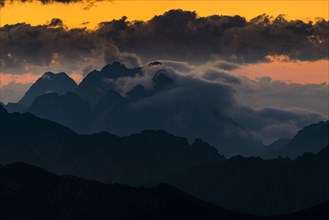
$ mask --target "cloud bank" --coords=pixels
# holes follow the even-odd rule
[[[96,32],[85,30],[87,29],[68,29],[64,26],[62,21],[58,18],[54,18],[47,25],[32,26],[28,24],[22,23],[14,25],[6,25],[0,29],[0,46],[2,50],[1,57],[1,70],[6,73],[10,73],[17,74],[30,72],[35,73],[45,72],[49,70],[57,72],[63,69],[73,72],[83,73],[93,69],[99,68],[109,62],[118,61],[124,63],[128,66],[137,66],[141,65],[140,59],[137,55],[120,51],[118,47],[110,40],[99,37]]]
[[[128,21],[126,17],[108,22],[102,22],[96,30],[90,30],[79,28],[67,29],[61,20],[56,18],[44,25],[33,26],[24,23],[3,26],[0,30],[0,39],[2,51],[1,58],[2,71],[16,73],[38,70],[39,66],[46,66],[57,71],[57,66],[74,71],[81,71],[102,66],[107,62],[119,61],[132,66],[153,60],[163,59],[181,61],[200,64],[212,60],[226,60],[231,62],[240,63],[270,62],[272,56],[284,56],[292,60],[305,60],[310,61],[328,59],[329,22],[320,18],[317,22],[306,22],[299,20],[288,21],[282,16],[272,18],[267,15],[261,15],[249,21],[239,16],[224,16],[216,15],[204,17],[198,16],[195,12],[178,10],[171,10],[148,21]],[[208,73],[208,77],[214,78],[216,74]],[[234,68],[234,66],[228,66],[225,68]]]

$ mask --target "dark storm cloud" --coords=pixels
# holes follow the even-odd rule
[[[82,28],[68,29],[64,26],[61,20],[57,18],[53,18],[47,25],[32,26],[28,24],[22,23],[11,25],[5,25],[0,30],[1,63],[3,72],[10,73],[38,72],[43,71],[63,71],[61,70],[81,72],[87,67],[98,68],[109,62],[118,61],[124,63],[129,66],[137,66],[141,65],[139,58],[135,54],[122,52],[118,48],[112,41],[99,37],[96,32],[86,30]]]
[[[63,21],[61,19],[57,18],[54,18],[50,21],[49,26],[63,26]]]
[[[6,3],[11,3],[17,1],[19,1],[23,3],[28,3],[34,1],[38,1],[43,4],[58,3],[68,4],[73,3],[86,3],[91,4],[96,2],[107,1],[112,1],[110,0],[0,0],[0,7],[2,7],[6,5]]]
[[[282,16],[272,19],[265,14],[248,21],[239,16],[221,16],[217,15],[205,17],[200,17],[194,12],[178,10],[171,10],[148,21],[127,21],[126,17],[116,20],[101,23],[98,29],[92,31],[79,28],[67,29],[60,19],[54,19],[46,25],[33,26],[24,23],[13,25],[5,25],[0,30],[1,46],[2,50],[1,61],[4,70],[14,72],[14,68],[18,66],[28,68],[35,65],[49,65],[61,61],[61,66],[71,65],[71,69],[82,64],[84,69],[88,65],[99,66],[99,64],[95,65],[100,60],[107,62],[115,59],[122,62],[126,60],[134,65],[139,63],[139,59],[135,54],[141,56],[145,62],[156,60],[167,60],[186,61],[199,64],[211,60],[221,60],[232,61],[236,63],[260,62],[269,61],[270,57],[284,55],[291,60],[297,59],[309,61],[328,58],[329,21],[319,20],[315,22],[304,22],[299,20],[287,21]],[[240,66],[223,61],[216,66],[224,70],[231,70]]]
[[[194,12],[178,10],[171,10],[162,15],[156,16],[150,20],[145,22],[138,21],[134,22],[129,22],[124,18],[107,22],[103,22],[98,30],[103,36],[116,42],[122,49],[136,52],[144,57],[156,59],[186,60],[196,62],[201,62],[206,60],[220,58],[226,60],[245,62],[249,62],[266,61],[268,56],[281,55],[286,55],[292,59],[311,60],[324,59],[328,57],[328,47],[329,25],[328,21],[322,20],[312,23],[299,20],[287,21],[282,15],[276,18],[272,18],[266,15],[261,15],[249,21],[242,17],[238,16],[221,16],[217,15],[205,17],[200,17]]]

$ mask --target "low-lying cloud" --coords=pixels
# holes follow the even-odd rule
[[[325,120],[325,116],[316,112],[301,108],[282,108],[266,107],[258,109],[242,105],[236,97],[246,83],[242,80],[238,82],[226,79],[229,76],[237,80],[241,79],[227,73],[227,76],[209,80],[204,75],[210,67],[210,63],[194,68],[186,63],[172,62],[166,61],[166,65],[146,66],[142,69],[143,74],[135,77],[122,77],[110,82],[113,88],[124,97],[138,85],[143,86],[146,90],[143,94],[150,94],[149,91],[154,90],[154,82],[153,78],[159,71],[174,80],[174,85],[151,95],[147,95],[132,102],[119,102],[125,104],[117,108],[121,109],[98,120],[104,123],[102,128],[112,133],[123,135],[138,132],[145,129],[164,129],[177,135],[188,137],[191,141],[196,137],[202,138],[228,155],[232,155],[237,152],[249,154],[253,151],[247,146],[240,146],[244,139],[244,145],[256,145],[258,139],[267,144],[281,138],[291,138],[298,130],[311,123]],[[218,71],[225,71],[223,66],[220,70],[217,65],[213,65],[212,69]],[[222,150],[221,146],[232,146],[226,148]],[[231,139],[236,138],[236,143]],[[190,73],[185,71],[191,69]]]

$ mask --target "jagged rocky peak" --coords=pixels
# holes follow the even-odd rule
[[[119,62],[114,62],[111,64],[107,64],[107,65],[103,67],[101,71],[113,71],[127,69],[125,65]]]
[[[123,64],[119,62],[114,62],[111,64],[109,64],[105,66],[101,69],[101,73],[105,74],[109,77],[113,79],[116,79],[120,77],[134,77],[135,75],[140,73],[141,68],[128,68]]]
[[[57,93],[61,95],[66,93],[69,91],[73,91],[75,90],[77,86],[76,82],[65,73],[64,72],[56,73],[50,72],[46,72],[32,85],[19,102],[19,104],[21,104],[28,107],[32,104],[36,97],[51,92]]]
[[[152,79],[153,86],[155,90],[159,90],[163,89],[170,88],[174,85],[175,81],[171,78],[168,76],[168,72],[165,70],[160,70],[156,72]]]
[[[139,84],[137,84],[134,88],[126,93],[126,96],[134,100],[140,99],[145,97],[146,95],[147,97],[147,90],[146,92],[145,87]]]
[[[71,80],[71,78],[64,72],[55,73],[51,72],[46,72],[42,75],[41,79],[47,79],[62,78],[66,78]]]

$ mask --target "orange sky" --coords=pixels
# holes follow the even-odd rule
[[[312,83],[316,84],[325,83],[329,83],[329,60],[321,60],[314,62],[286,62],[276,61],[269,63],[251,64],[243,66],[239,69],[231,71],[232,75],[242,76],[246,76],[251,79],[254,79],[262,77],[269,76],[274,80],[278,80],[286,82],[305,84]],[[32,83],[36,81],[42,74],[33,74],[29,73],[16,75],[12,74],[6,74],[2,73],[0,76],[1,80],[1,86],[7,85],[11,82],[18,83]],[[77,73],[71,73],[70,75],[78,84],[82,79],[82,75]]]
[[[248,19],[264,13],[274,16],[281,14],[286,14],[288,19],[294,19],[313,20],[317,17],[322,17],[329,20],[328,9],[328,0],[313,0],[309,1],[289,0],[284,1],[276,0],[258,0],[254,1],[242,0],[205,0],[195,1],[185,0],[181,1],[177,0],[150,0],[146,1],[140,0],[114,0],[111,2],[100,2],[95,4],[95,6],[87,10],[84,10],[85,4],[77,3],[68,5],[57,3],[43,5],[39,2],[27,3],[23,4],[17,2],[13,4],[8,4],[3,8],[1,8],[1,27],[5,24],[12,24],[20,22],[26,22],[34,25],[39,24],[43,24],[55,17],[60,17],[68,27],[76,27],[87,26],[92,29],[100,22],[121,18],[124,14],[130,20],[147,20],[168,10],[180,8],[186,10],[196,11],[201,16],[205,16],[214,14],[231,15],[239,15],[244,16]],[[86,25],[80,25],[85,22],[91,22]]]
[[[24,84],[29,83],[34,83],[38,78],[42,76],[43,73],[37,74],[28,73],[24,74],[11,74],[1,73],[0,78],[0,87],[3,86],[5,86],[12,82],[15,83],[20,83]],[[71,73],[70,76],[73,79],[79,84],[82,79],[82,75],[80,74],[75,73]]]
[[[295,62],[286,62],[274,61],[269,63],[251,64],[242,67],[231,72],[234,74],[240,76],[246,76],[249,78],[254,79],[262,77],[269,76],[274,80],[278,80],[286,82],[301,83],[301,84],[312,83],[317,83],[315,84],[324,83],[329,83],[329,60],[319,60],[321,61],[309,62],[303,62],[299,61]]]

